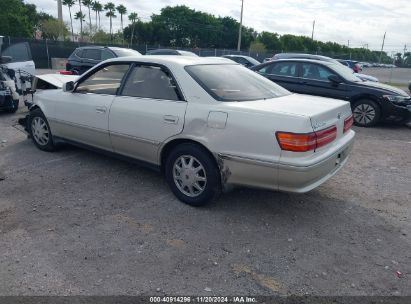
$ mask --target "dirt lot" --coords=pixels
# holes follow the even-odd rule
[[[137,166],[73,147],[68,147],[56,153],[40,152],[15,126],[18,115],[0,114],[0,172],[0,226],[0,295],[120,295],[239,295],[315,294],[323,295],[411,295],[411,130],[405,127],[382,126],[372,129],[358,129],[355,146],[347,166],[329,181],[309,194],[298,195],[247,189],[237,189],[223,196],[216,202],[205,208],[196,209],[182,204],[174,198],[159,174]]]

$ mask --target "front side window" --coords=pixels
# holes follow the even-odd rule
[[[239,65],[229,64],[207,64],[205,65],[198,65],[186,66],[185,69],[196,82],[208,93],[215,99],[219,101],[245,101],[269,99],[291,94],[290,92],[262,76]]]
[[[281,76],[287,76],[296,77],[297,65],[297,63],[287,62],[281,62],[283,63],[279,63],[273,64],[271,71],[268,73],[271,74]]]
[[[304,63],[303,65],[302,63],[302,77],[304,78],[316,80],[329,81],[328,77],[332,75],[336,75],[337,74],[332,71],[322,66],[315,64],[308,63]]]
[[[76,89],[76,93],[86,93],[103,94],[116,95],[119,88],[122,80],[125,74],[129,68],[129,64],[118,64],[106,66],[100,69],[81,82]]]
[[[140,65],[139,66],[135,66],[128,77],[121,94],[123,96],[128,96],[145,98],[169,100],[180,100],[178,91],[174,81],[167,71],[158,66]]]

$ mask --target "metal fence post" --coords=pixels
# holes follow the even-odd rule
[[[47,61],[47,65],[50,70],[50,59],[49,55],[48,42],[47,43],[48,39],[46,37],[45,41],[46,45]]]

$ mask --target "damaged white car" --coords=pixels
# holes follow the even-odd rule
[[[44,90],[35,94],[27,121],[27,128],[36,146],[42,150],[53,151],[59,143],[65,142],[112,153],[125,158],[142,162],[163,172],[172,191],[181,201],[194,206],[202,205],[215,198],[230,185],[241,185],[300,193],[310,191],[334,175],[345,163],[352,146],[355,132],[351,130],[352,116],[349,103],[337,100],[293,94],[259,75],[238,64],[207,58],[176,56],[143,57],[110,59],[96,66],[75,80],[65,83],[62,89]]]
[[[26,94],[30,91],[32,78],[35,70],[35,65],[31,58],[31,53],[29,44],[25,42],[10,45],[3,50],[3,41],[4,37],[0,35],[0,110],[15,113],[18,109],[21,95],[25,100]]]

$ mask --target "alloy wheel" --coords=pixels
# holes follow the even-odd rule
[[[190,197],[196,197],[203,193],[206,187],[207,181],[206,171],[205,171],[204,167],[198,159],[190,155],[182,155],[175,160],[173,167],[173,176],[174,182],[178,189],[184,194]]]
[[[375,118],[376,114],[374,107],[368,104],[359,104],[354,108],[353,112],[355,121],[360,124],[367,125],[371,123]]]
[[[44,146],[49,142],[49,137],[50,135],[49,130],[47,124],[43,118],[41,117],[36,116],[32,121],[31,126],[32,134],[34,138],[39,145]]]

